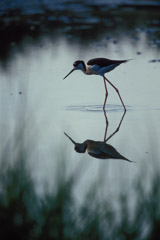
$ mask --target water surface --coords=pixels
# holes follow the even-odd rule
[[[148,47],[145,34],[139,34],[139,42],[133,43],[130,38],[125,38],[116,44],[112,41],[104,39],[101,41],[81,46],[79,43],[71,44],[63,38],[53,43],[46,38],[41,45],[33,46],[29,44],[24,46],[24,52],[17,52],[5,68],[1,67],[0,89],[1,93],[1,117],[0,121],[1,141],[1,152],[11,138],[13,142],[15,138],[22,130],[25,143],[30,150],[29,160],[32,167],[35,180],[42,183],[45,179],[52,185],[57,156],[65,155],[65,160],[70,172],[74,171],[75,167],[81,166],[83,170],[77,194],[79,199],[79,193],[84,191],[84,186],[85,182],[89,183],[103,175],[105,179],[107,190],[111,185],[113,189],[120,190],[122,186],[129,187],[129,183],[133,180],[144,166],[151,171],[153,166],[159,158],[159,120],[160,116],[159,93],[159,51],[153,47]],[[127,108],[127,112],[119,130],[108,142],[113,146],[124,156],[129,159],[137,162],[137,164],[127,162],[120,160],[101,160],[93,158],[86,153],[80,154],[74,151],[73,144],[65,137],[64,132],[71,136],[76,142],[82,142],[88,139],[99,141],[103,141],[106,128],[106,122],[102,108],[105,95],[104,85],[102,77],[98,76],[86,76],[81,71],[76,71],[63,81],[63,77],[72,69],[73,62],[78,59],[88,60],[98,56],[114,59],[133,59],[126,63],[121,65],[114,70],[106,75],[111,82],[117,87]],[[108,86],[109,96],[107,100],[106,113],[109,123],[107,132],[107,136],[113,133],[117,128],[123,114],[123,108],[117,94],[113,88]]]

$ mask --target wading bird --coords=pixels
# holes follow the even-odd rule
[[[126,108],[124,104],[118,89],[104,76],[104,74],[111,71],[122,63],[129,61],[130,60],[112,60],[104,58],[96,58],[89,60],[86,65],[83,60],[78,60],[73,63],[74,68],[62,79],[64,79],[70,75],[74,70],[80,70],[84,73],[88,75],[92,75],[93,74],[102,76],[104,80],[105,92],[105,98],[103,106],[103,109],[105,109],[106,102],[108,95],[107,87],[106,85],[106,81],[115,89],[118,95],[123,106],[125,112],[126,112]]]

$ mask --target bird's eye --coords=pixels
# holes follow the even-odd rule
[[[76,61],[75,63],[74,61],[73,66],[76,67],[77,65]]]
[[[79,148],[76,146],[75,145],[74,149],[76,152],[80,152]]]

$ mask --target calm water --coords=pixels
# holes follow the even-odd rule
[[[148,46],[145,35],[140,33],[138,41],[126,37],[117,43],[107,39],[103,39],[97,42],[85,45],[77,43],[71,45],[68,41],[62,38],[53,43],[46,39],[39,45],[26,44],[23,52],[15,54],[13,58],[7,64],[5,68],[1,67],[0,88],[0,96],[1,116],[0,120],[1,144],[0,148],[2,153],[10,138],[13,144],[17,136],[19,137],[21,145],[23,143],[27,149],[33,175],[39,187],[40,192],[43,188],[43,182],[48,181],[51,187],[53,184],[55,165],[65,154],[65,163],[68,168],[68,172],[72,172],[79,167],[80,179],[76,192],[77,198],[81,198],[79,194],[89,187],[89,183],[96,179],[105,178],[105,187],[107,191],[120,190],[125,187],[129,188],[130,184],[136,177],[142,168],[146,168],[150,175],[152,173],[154,164],[158,164],[160,152],[159,153],[160,133],[159,123],[160,117],[160,108],[159,93],[160,85],[159,78],[160,52],[153,46]],[[96,57],[105,57],[113,59],[134,59],[120,66],[106,75],[110,81],[118,87],[123,100],[127,108],[127,112],[123,120],[119,130],[108,142],[127,158],[138,163],[131,163],[121,160],[102,160],[93,158],[86,153],[80,154],[74,151],[73,145],[64,134],[65,131],[75,141],[81,143],[87,139],[91,139],[97,141],[103,141],[106,127],[106,123],[102,107],[105,94],[103,80],[100,76],[86,76],[81,71],[76,71],[63,81],[63,77],[72,69],[72,65],[75,60],[80,59],[87,60]],[[123,109],[119,99],[114,89],[108,86],[109,96],[107,101],[106,112],[109,123],[107,133],[107,137],[114,132],[118,126],[123,114]]]

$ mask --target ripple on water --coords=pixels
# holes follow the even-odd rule
[[[103,106],[101,105],[71,105],[69,106],[65,106],[64,108],[65,110],[74,111],[90,112],[103,112]],[[109,104],[107,105],[105,110],[108,112],[123,112],[124,110],[122,105],[117,105]],[[134,110],[132,108],[132,107],[127,105],[126,107],[128,111]]]

